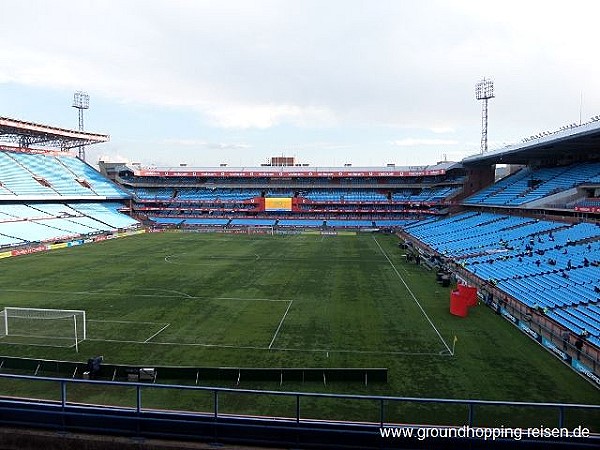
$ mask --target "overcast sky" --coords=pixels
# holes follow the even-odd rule
[[[518,141],[522,138],[600,114],[600,65],[597,22],[600,15],[600,1],[459,1],[297,0],[293,1],[107,0],[2,0],[0,12],[0,115],[76,129],[77,113],[71,106],[74,90],[87,91],[92,99],[85,115],[85,130],[111,134],[111,142],[88,148],[88,161],[93,164],[99,159],[135,161],[148,165],[253,166],[265,162],[268,157],[285,154],[312,165],[327,166],[351,163],[356,166],[432,164],[444,158],[455,160],[480,151],[481,103],[474,98],[474,86],[483,76],[494,79],[496,96],[489,104],[489,137],[491,149]]]

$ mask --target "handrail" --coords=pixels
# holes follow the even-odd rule
[[[419,397],[373,396],[358,394],[341,394],[310,392],[243,389],[220,387],[182,385],[118,381],[94,380],[76,379],[40,376],[9,374],[0,374],[0,378],[27,380],[44,381],[68,384],[82,384],[115,386],[154,389],[169,389],[226,393],[248,394],[281,396],[330,398],[350,400],[388,401],[451,404],[502,406],[537,407],[544,408],[552,407],[559,408],[579,408],[600,410],[600,405],[545,402],[538,403],[534,402],[464,399],[423,398]]]
[[[297,447],[305,441],[314,446],[317,441],[320,448],[339,448],[343,444],[352,448],[379,449],[382,444],[382,430],[391,427],[419,429],[423,427],[486,430],[491,426],[483,415],[483,423],[476,412],[478,406],[516,407],[527,408],[537,417],[537,411],[544,408],[551,411],[553,419],[542,426],[564,429],[567,424],[572,425],[572,416],[578,418],[587,417],[583,422],[579,421],[578,429],[587,431],[587,436],[573,436],[574,440],[554,439],[569,448],[581,448],[582,443],[591,448],[600,441],[600,431],[597,426],[600,405],[516,402],[512,401],[451,399],[405,397],[241,389],[203,386],[155,384],[151,383],[40,377],[28,375],[0,374],[0,379],[51,382],[60,384],[60,399],[18,398],[0,395],[0,404],[5,414],[0,415],[0,424],[68,432],[73,431],[115,435],[219,442],[223,439],[242,444]],[[423,421],[405,416],[399,421],[388,415],[388,409],[396,402],[402,402],[406,405],[416,404],[445,405],[463,405],[467,413],[466,422],[458,417],[449,424],[446,419],[435,422]],[[144,407],[142,390],[173,389],[208,393],[212,404],[199,409]],[[287,412],[270,415],[264,413],[251,415],[243,410],[232,410],[227,407],[227,394],[250,394],[254,396],[279,396],[293,400],[295,405],[289,402]],[[304,414],[304,399],[310,399],[309,410],[321,399],[357,400],[371,403],[368,415],[357,421],[349,416],[340,417]],[[88,403],[81,399],[71,402],[67,400],[69,384],[129,388],[129,394],[121,393],[119,398],[132,396],[133,403],[125,406],[108,402],[100,404]],[[505,448],[506,439],[497,442],[486,441],[486,448]],[[405,448],[405,440],[393,440],[386,443],[392,448]],[[528,425],[520,422],[515,429],[526,430]],[[469,442],[482,441],[479,437],[473,436]],[[260,404],[261,398],[253,398],[253,403]],[[442,442],[434,439],[431,445]]]

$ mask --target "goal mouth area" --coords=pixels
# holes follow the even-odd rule
[[[86,339],[87,334],[86,327],[86,313],[82,310],[50,309],[35,308],[6,307],[0,311],[0,343],[5,344],[53,347],[75,347],[78,351],[78,344]]]

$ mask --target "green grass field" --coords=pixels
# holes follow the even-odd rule
[[[148,366],[161,365],[259,367],[389,367],[388,384],[285,384],[281,386],[250,384],[241,387],[423,397],[600,404],[600,392],[512,326],[484,306],[474,307],[466,320],[449,315],[449,289],[438,286],[433,273],[405,262],[394,235],[329,236],[309,235],[272,236],[177,233],[143,235],[21,257],[0,260],[0,306],[75,309],[87,311],[87,339],[79,344],[79,352],[60,341],[47,338],[0,338],[0,355],[82,361],[93,355],[104,355],[105,362]],[[336,414],[339,404],[317,406],[315,415]],[[366,419],[360,406],[344,405],[353,419]],[[454,356],[448,354],[456,335],[458,339]],[[413,406],[410,415],[428,414]],[[398,421],[408,412],[398,406]],[[164,404],[166,398],[156,397],[157,404]]]

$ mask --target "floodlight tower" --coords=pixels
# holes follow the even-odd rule
[[[78,109],[78,113],[79,131],[84,131],[84,119],[83,110],[89,109],[89,96],[87,93],[80,91],[76,91],[74,94],[74,98],[72,107]],[[85,146],[82,145],[78,147],[79,149],[79,159],[85,162]]]
[[[482,124],[481,147],[480,153],[487,152],[488,148],[487,137],[488,115],[488,100],[494,97],[494,90],[493,81],[485,78],[476,84],[475,95],[476,93],[476,100],[483,100],[482,111]]]

